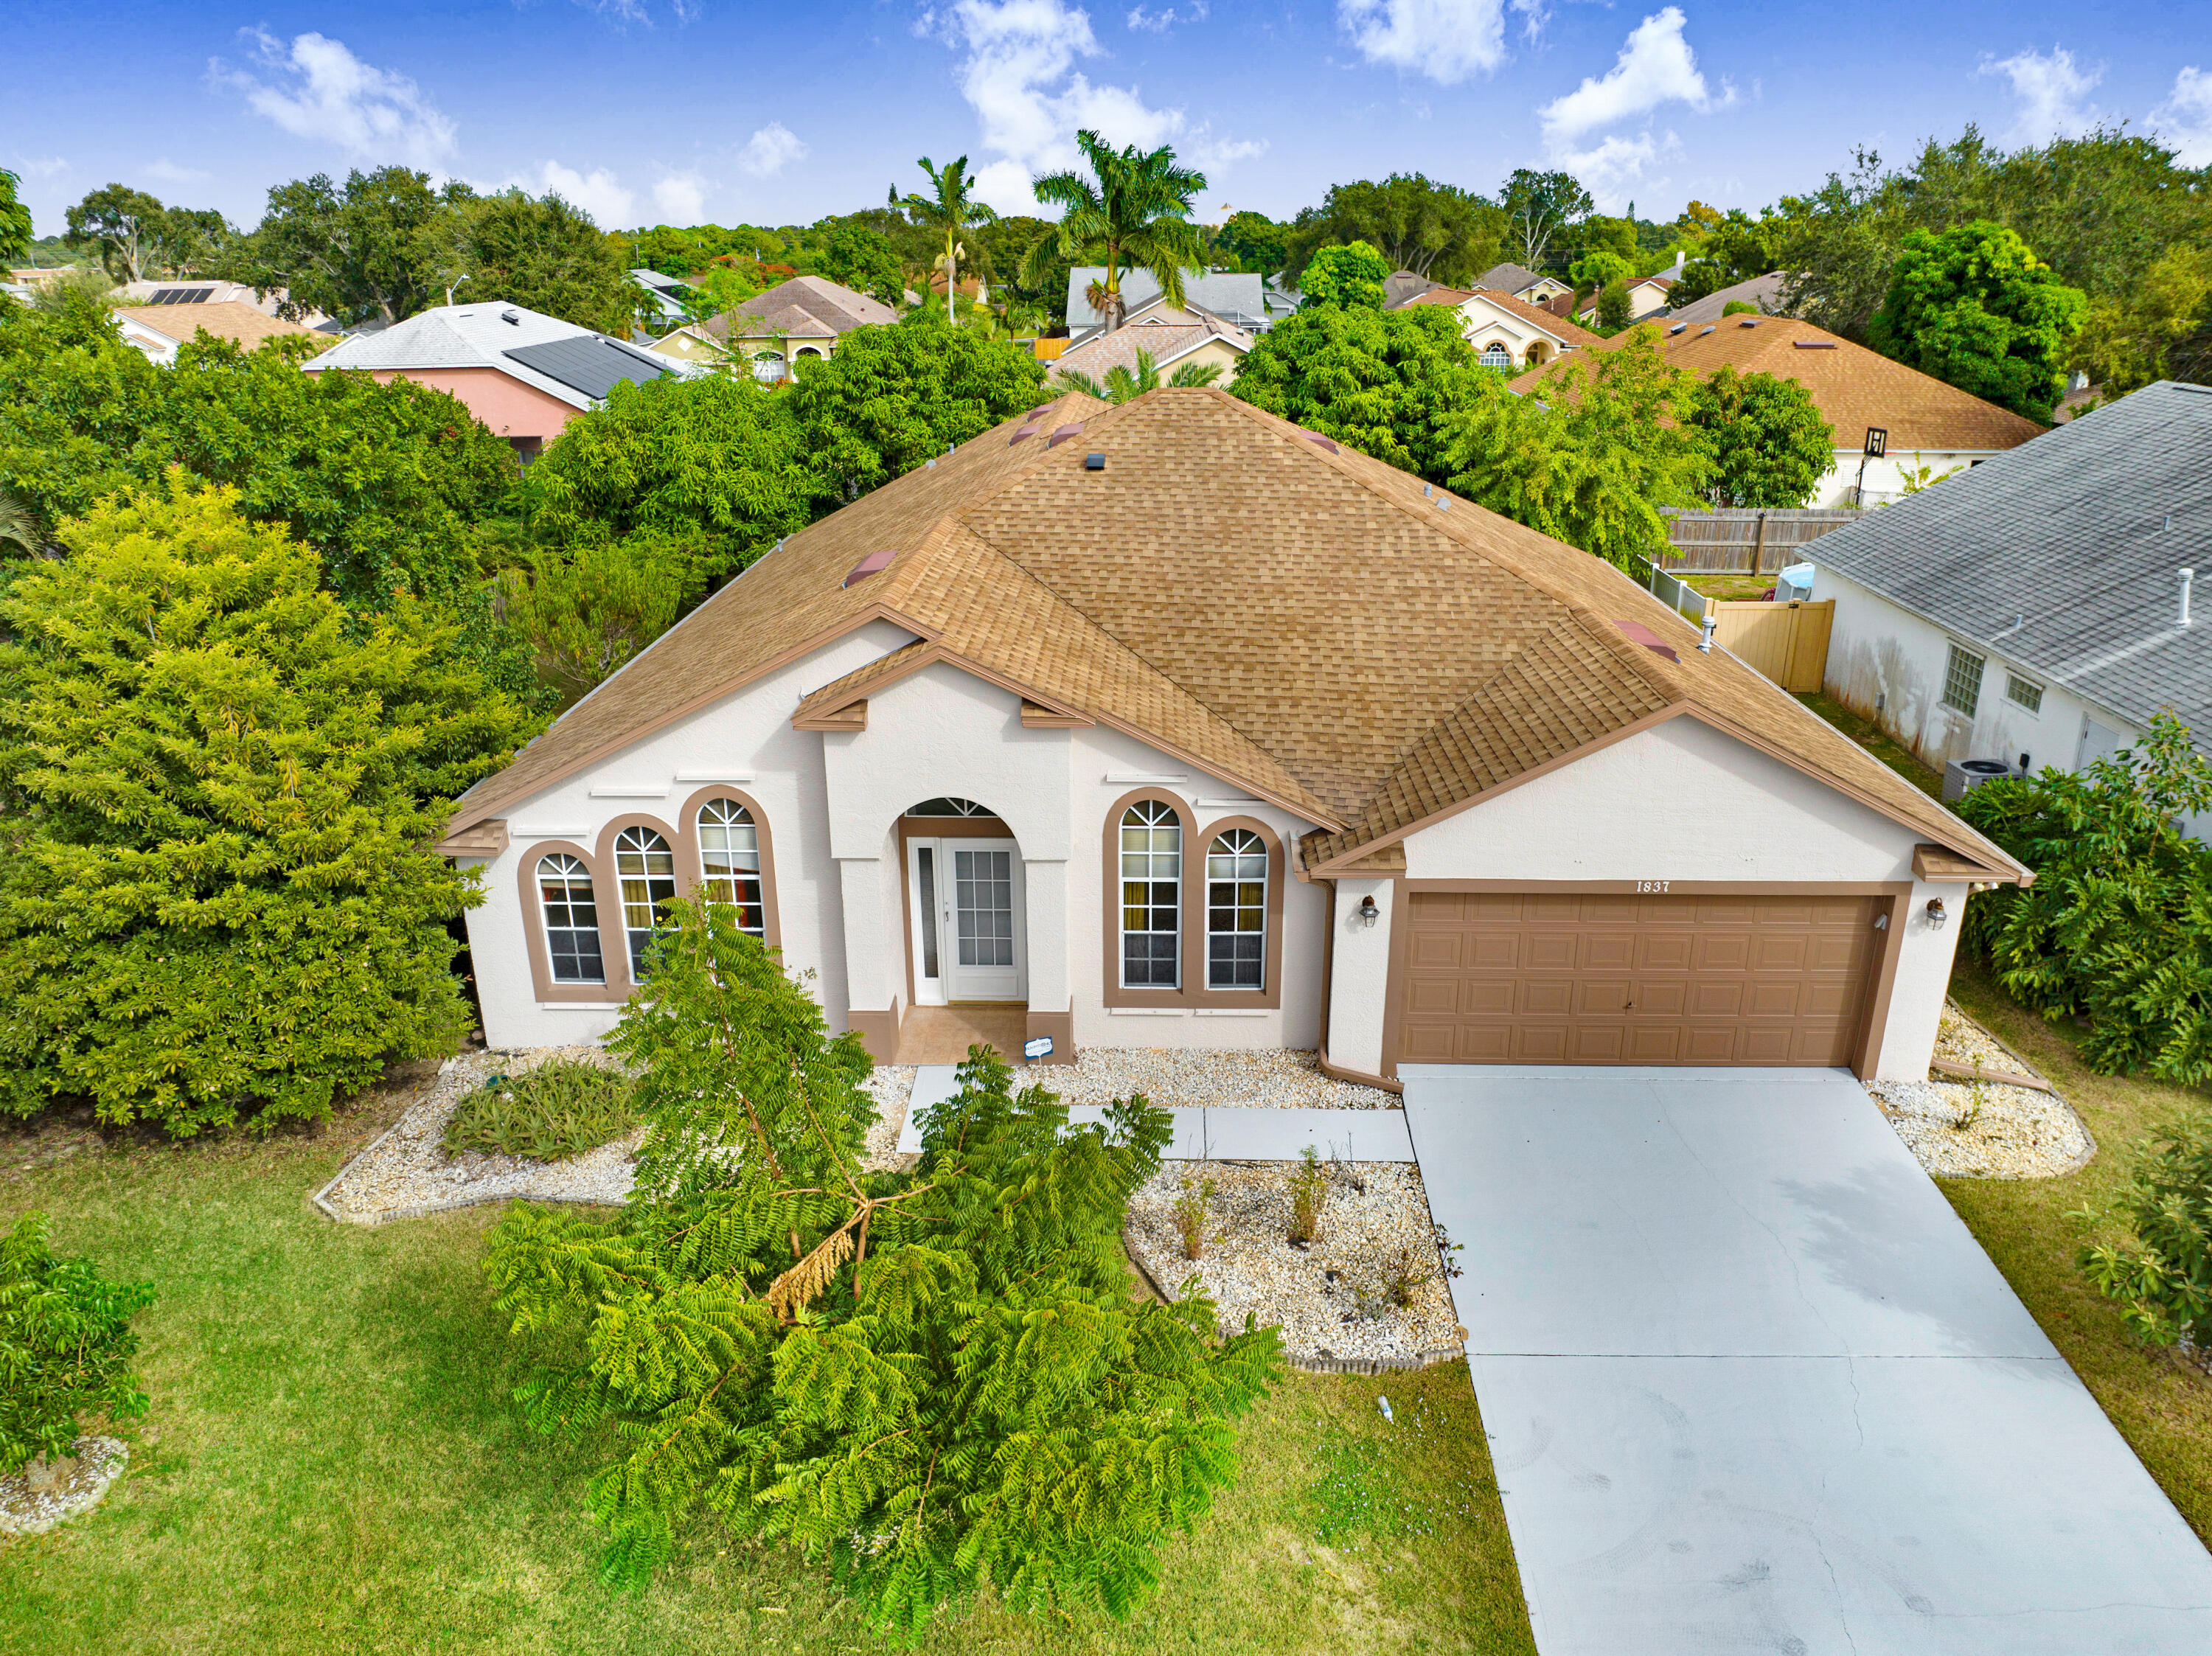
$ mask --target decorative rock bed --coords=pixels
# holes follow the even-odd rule
[[[1025,1074],[1073,1105],[1103,1105],[1133,1093],[1142,1093],[1151,1104],[1163,1107],[1233,1107],[1372,1109],[1401,1107],[1401,1100],[1389,1092],[1332,1079],[1321,1071],[1316,1053],[1309,1050],[1262,1048],[1238,1050],[1129,1047],[1080,1049],[1073,1066],[1036,1066]]]
[[[1924,1082],[1869,1082],[1868,1090],[1917,1159],[1934,1176],[2022,1179],[2063,1176],[2084,1167],[2095,1153],[2095,1143],[2077,1114],[2056,1092],[2015,1085],[1935,1078]],[[1998,1073],[2033,1074],[2030,1065],[1993,1038],[1953,1003],[1947,1001],[1939,1026],[1936,1059]]]
[[[97,1505],[122,1471],[129,1458],[126,1445],[112,1436],[89,1435],[76,1439],[72,1460],[49,1465],[39,1462],[0,1479],[0,1534],[40,1534]]]
[[[1124,1235],[1131,1254],[1156,1289],[1172,1300],[1194,1273],[1215,1301],[1223,1331],[1240,1331],[1248,1312],[1261,1325],[1280,1324],[1285,1351],[1298,1368],[1363,1371],[1418,1367],[1463,1356],[1464,1329],[1459,1326],[1448,1283],[1439,1267],[1438,1240],[1418,1168],[1399,1163],[1334,1165],[1317,1241],[1304,1251],[1287,1240],[1292,1210],[1288,1183],[1293,1163],[1177,1163],[1167,1168],[1132,1197]],[[1200,1260],[1186,1259],[1172,1210],[1186,1180],[1208,1179],[1215,1180]],[[1413,1288],[1407,1307],[1389,1305],[1382,1289],[1381,1272],[1401,1250],[1409,1250],[1428,1278]]]

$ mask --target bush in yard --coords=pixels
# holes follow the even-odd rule
[[[592,1505],[614,1532],[602,1573],[640,1586],[673,1547],[679,1526],[708,1511],[741,1536],[789,1539],[823,1559],[878,1626],[911,1636],[984,1587],[1021,1611],[1124,1612],[1154,1583],[1161,1536],[1194,1523],[1236,1471],[1230,1424],[1281,1371],[1276,1330],[1218,1338],[1213,1306],[1195,1294],[1174,1306],[1134,1301],[1118,1237],[1128,1195],[1154,1172],[1171,1133],[1165,1113],[1132,1099],[1111,1107],[1105,1125],[1066,1131],[1066,1108],[1040,1087],[1018,1092],[996,1057],[971,1051],[957,1095],[932,1113],[914,1172],[862,1172],[869,1061],[854,1036],[829,1037],[817,1007],[769,951],[734,930],[729,911],[676,902],[648,978],[609,1045],[636,1069],[648,1130],[632,1199],[618,1216],[600,1221],[517,1206],[501,1222],[485,1266],[535,1368],[519,1395],[536,1428],[574,1438],[612,1426],[614,1458],[591,1480]]]
[[[1795,508],[1804,507],[1819,482],[1834,464],[1833,431],[1802,383],[1764,373],[1740,375],[1732,365],[1723,364],[1687,397],[1686,422],[1698,432],[1713,464],[1708,488],[1716,505],[1727,507]]]
[[[1972,790],[1960,804],[1961,815],[2036,871],[2034,885],[1978,894],[1968,906],[1966,940],[1991,961],[2006,991],[2048,1018],[2086,1014],[2093,1026],[2081,1050],[2090,1066],[2106,1074],[2148,1071],[2155,1078],[2192,1086],[2212,1080],[2212,851],[2185,835],[2179,819],[2212,809],[2212,768],[2178,718],[2161,713],[2136,746],[2070,773],[2048,768],[2033,779],[2000,779]]]
[[[104,1280],[84,1261],[58,1259],[51,1250],[47,1216],[32,1211],[0,1239],[0,1477],[17,1471],[34,1457],[66,1455],[80,1431],[80,1416],[101,1413],[118,1421],[143,1414],[148,1399],[129,1365],[139,1343],[128,1326],[131,1315],[153,1301],[152,1283],[118,1284]]]
[[[104,1122],[153,1119],[180,1137],[252,1114],[257,1126],[327,1113],[335,1093],[373,1081],[385,1059],[447,1051],[470,1025],[446,923],[479,899],[475,883],[429,850],[450,798],[532,733],[530,719],[452,650],[453,629],[405,597],[373,617],[352,617],[321,587],[318,558],[279,526],[248,521],[230,488],[194,489],[180,470],[162,488],[121,496],[57,529],[68,556],[22,567],[0,604],[0,1111],[27,1115],[55,1094],[87,1096]]]
[[[2083,1247],[2078,1260],[2100,1290],[2124,1307],[2130,1329],[2151,1344],[2171,1346],[2185,1338],[2199,1351],[2212,1351],[2212,1116],[2199,1113],[2162,1128],[2134,1171],[2130,1187],[2119,1204],[2130,1222],[2135,1245],[2124,1248],[2105,1245]]]
[[[551,1162],[573,1157],[624,1136],[637,1121],[634,1082],[622,1071],[588,1061],[556,1059],[544,1063],[521,1077],[496,1076],[460,1101],[447,1125],[442,1143],[447,1156],[477,1149]]]

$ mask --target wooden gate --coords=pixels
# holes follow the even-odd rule
[[[1710,609],[1716,624],[1715,642],[1785,689],[1793,692],[1817,692],[1823,687],[1826,652],[1833,619],[1834,600],[1813,602],[1719,601]]]

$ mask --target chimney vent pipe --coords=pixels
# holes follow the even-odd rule
[[[2185,628],[2191,625],[2191,604],[2194,574],[2194,568],[2184,567],[2180,571],[2179,626]]]

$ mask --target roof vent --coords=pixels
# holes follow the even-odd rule
[[[1036,434],[1039,428],[1033,420],[1016,431],[1009,440],[1010,446]]]
[[[1085,456],[1084,469],[1090,471],[1103,471],[1106,464],[1106,456],[1102,452],[1090,452]]]
[[[1668,334],[1671,337],[1685,331],[1689,325],[1686,322],[1675,324],[1668,329]]]
[[[1302,431],[1301,434],[1308,440],[1332,453],[1340,452],[1339,446],[1334,440],[1321,434],[1310,431]]]
[[[520,326],[520,317],[519,312],[512,307],[501,312],[501,319],[511,325]]]
[[[1702,337],[1716,331],[1716,325],[1705,325],[1699,331],[1696,337]]]
[[[1752,328],[1759,325],[1759,318],[1747,317],[1740,319],[1738,325],[1741,328]]]
[[[1629,639],[1667,659],[1679,664],[1680,657],[1676,650],[1648,628],[1638,622],[1616,620],[1614,623]]]
[[[1080,433],[1082,426],[1080,422],[1065,424],[1054,429],[1048,439],[1048,448],[1053,447]]]
[[[1833,349],[1837,348],[1835,343],[1832,341],[1806,340],[1802,339],[1793,341],[1793,348],[1799,349]]]
[[[887,549],[870,554],[854,567],[844,580],[843,585],[848,588],[883,570],[896,555],[896,549]]]

